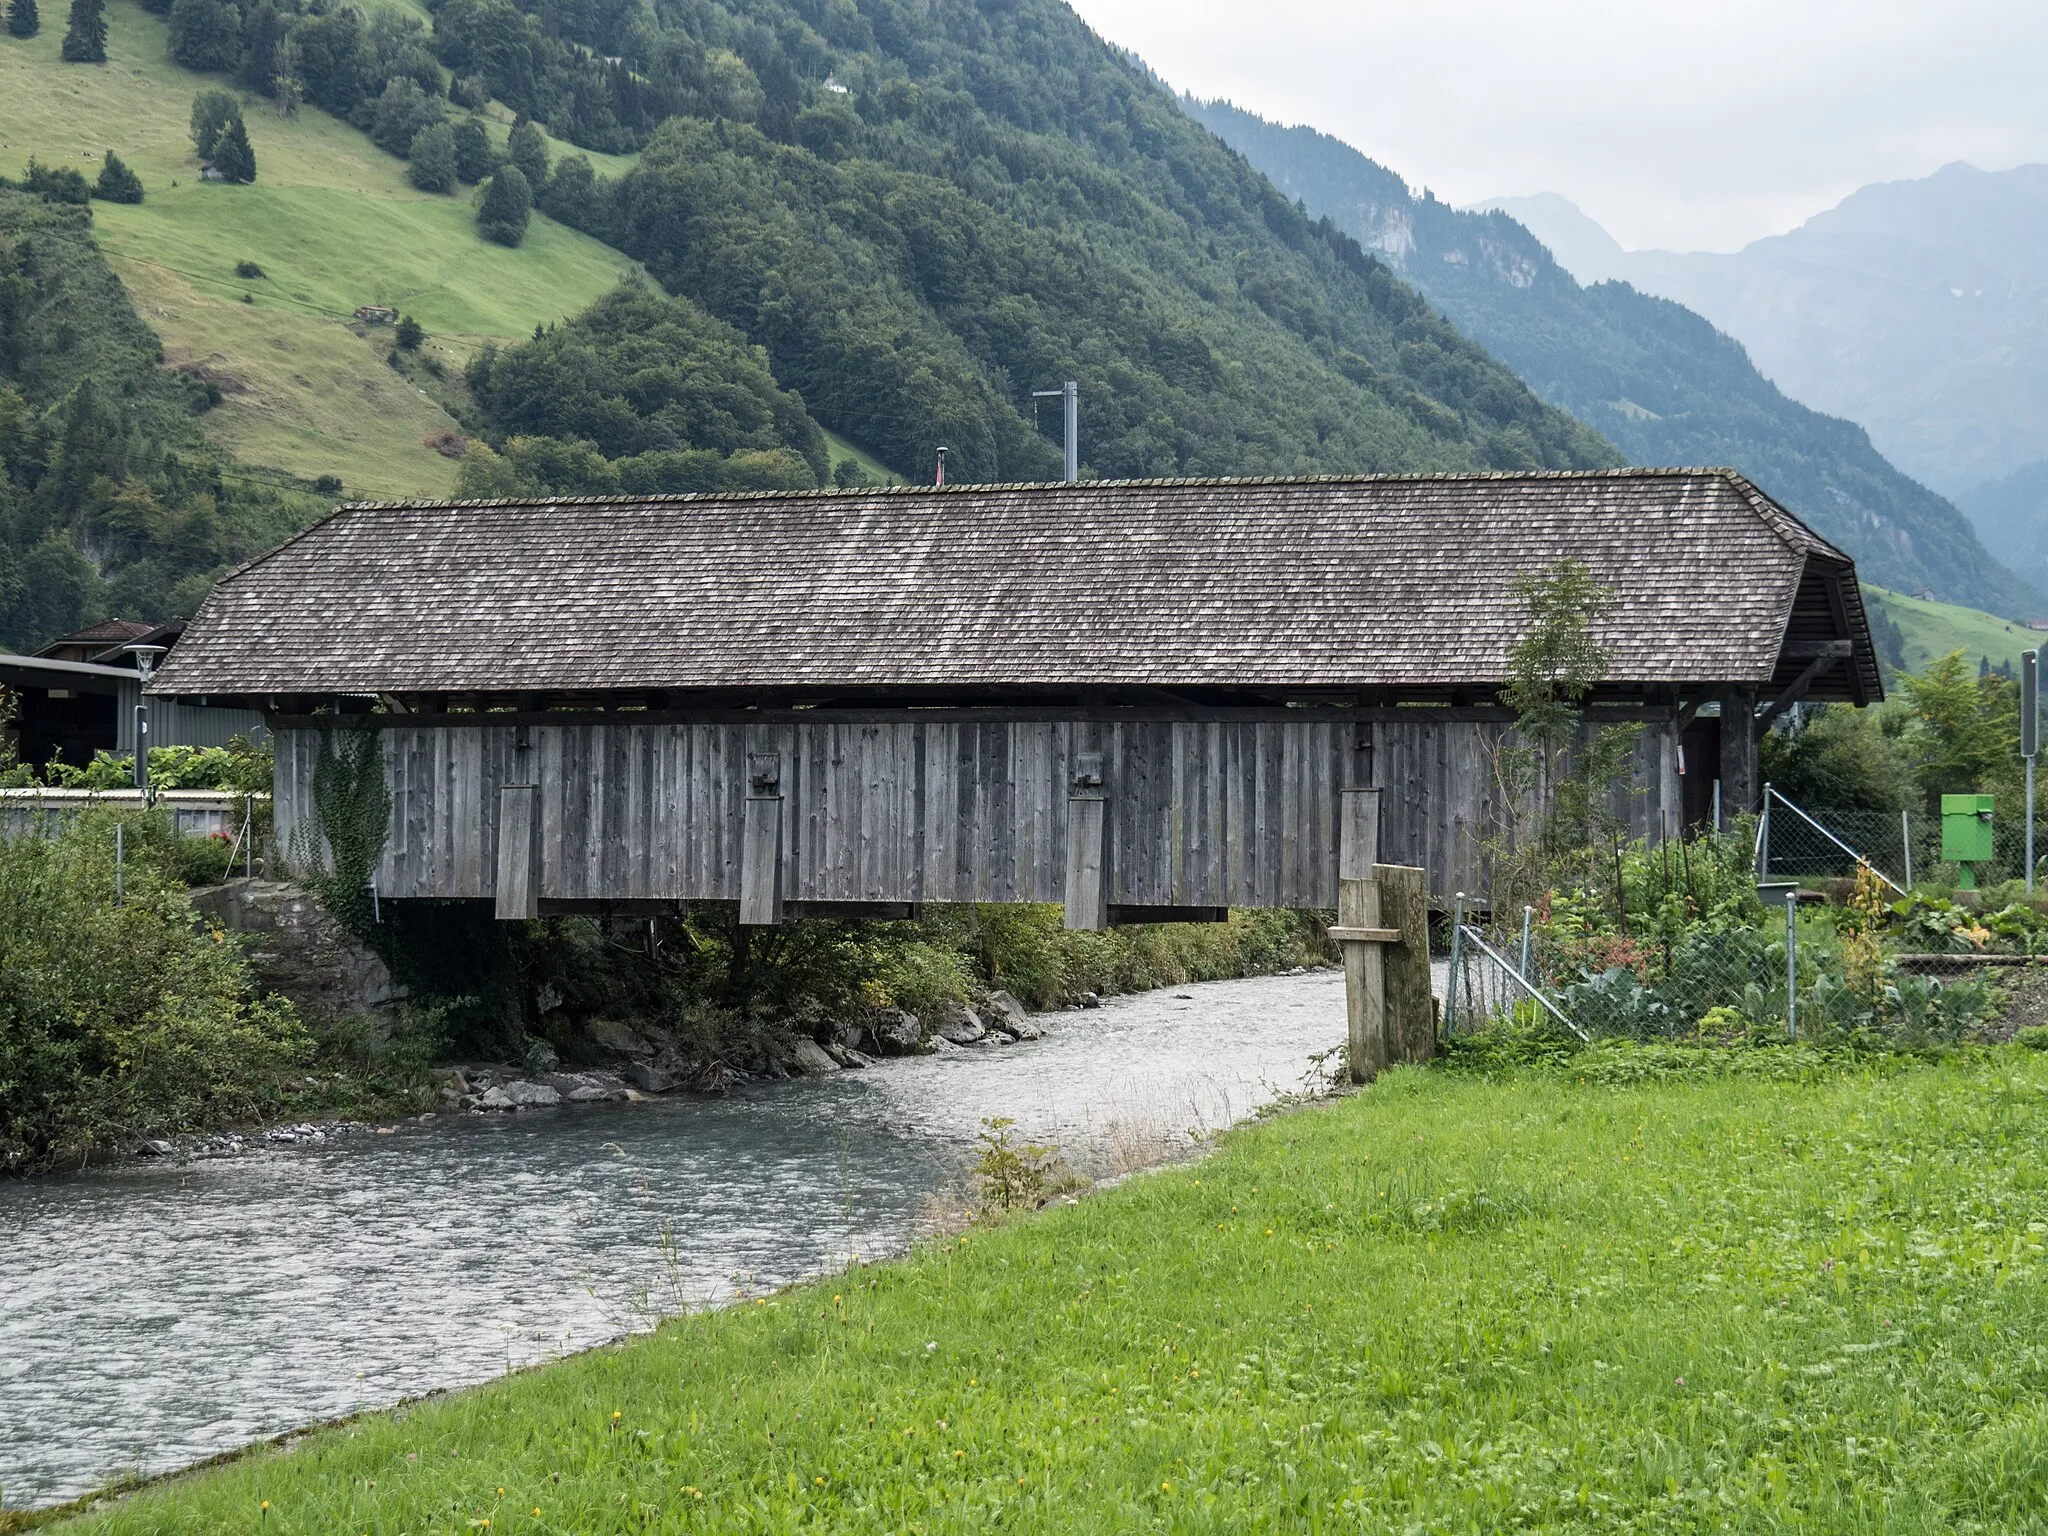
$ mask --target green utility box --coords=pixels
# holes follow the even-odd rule
[[[1942,858],[1960,864],[1958,887],[1967,889],[1976,887],[1974,864],[1990,861],[1994,857],[1993,826],[1992,822],[1994,797],[1986,794],[1948,794],[1942,796]]]

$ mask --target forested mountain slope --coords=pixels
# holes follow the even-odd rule
[[[1113,476],[1604,465],[1620,459],[1594,431],[1543,402],[1341,230],[1310,217],[1187,117],[1144,67],[1097,39],[1059,0],[680,0],[657,8],[471,0],[353,9],[305,0],[112,0],[106,64],[57,61],[51,36],[0,38],[0,124],[9,150],[95,168],[102,141],[140,169],[143,204],[93,203],[120,277],[148,292],[142,316],[110,299],[103,316],[154,394],[169,390],[189,413],[134,448],[120,473],[53,480],[33,451],[10,458],[5,560],[55,562],[77,579],[20,588],[71,594],[9,624],[17,644],[112,606],[150,617],[186,610],[218,571],[305,514],[293,493],[448,488],[465,438],[461,484],[479,490],[656,490],[803,484],[891,467],[924,478],[943,444],[955,479],[1035,478],[1058,473],[1057,412],[1038,422],[1030,391],[1080,381],[1084,473]],[[241,100],[258,166],[254,185],[200,185],[198,156],[181,140],[184,89],[226,84]],[[510,166],[537,207],[528,239],[491,243],[473,211]],[[18,380],[20,441],[55,442],[74,395]],[[429,337],[414,353],[348,318],[365,301],[416,311]],[[67,271],[109,282],[84,211],[67,215]],[[111,502],[132,482],[154,498],[116,537]],[[178,464],[213,466],[210,513]],[[516,112],[556,135],[506,138]],[[434,172],[454,141],[471,168]],[[178,338],[166,362],[144,319]],[[265,487],[245,508],[228,486]],[[31,331],[55,310],[30,304]]]
[[[1502,213],[1463,213],[1428,196],[1414,197],[1400,178],[1339,141],[1307,128],[1282,128],[1225,104],[1188,101],[1186,107],[1314,213],[1328,216],[1412,281],[1462,329],[1512,366],[1542,396],[1600,431],[1636,464],[1725,464],[1742,470],[1856,558],[1866,578],[1906,592],[1929,588],[1941,599],[2024,619],[2048,608],[2048,599],[1993,558],[1956,508],[1885,461],[1859,426],[1799,406],[1758,373],[1740,345],[1679,305],[1610,281],[1583,288],[1526,229]]]

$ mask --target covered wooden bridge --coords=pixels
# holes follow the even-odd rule
[[[318,830],[314,788],[336,732],[372,732],[392,806],[376,882],[382,897],[491,900],[502,916],[738,900],[744,920],[904,914],[923,901],[1064,902],[1071,925],[1218,917],[1234,906],[1335,906],[1345,790],[1378,789],[1378,857],[1423,869],[1435,897],[1478,882],[1483,838],[1497,818],[1493,755],[1512,718],[1497,702],[1509,650],[1528,625],[1512,583],[1574,557],[1620,598],[1596,631],[1612,657],[1591,717],[1642,722],[1633,792],[1619,803],[1640,833],[1669,836],[1711,814],[1755,802],[1757,731],[1794,699],[1874,701],[1881,687],[1851,562],[1752,485],[1724,470],[1061,484],[729,496],[349,505],[218,585],[151,686],[156,695],[262,709],[277,736],[276,811],[281,844]]]

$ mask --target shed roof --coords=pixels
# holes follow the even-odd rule
[[[1499,683],[1526,623],[1513,580],[1576,557],[1621,599],[1598,628],[1617,682],[1769,682],[1809,563],[1841,578],[1844,632],[1874,694],[1877,674],[1850,561],[1740,476],[1722,469],[1110,482],[796,493],[349,505],[227,578],[209,595],[151,689],[190,696],[344,692],[1151,686],[1328,689]]]

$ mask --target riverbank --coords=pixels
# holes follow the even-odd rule
[[[1213,1155],[1006,1226],[923,1245],[908,1257],[666,1324],[655,1335],[331,1431],[122,1499],[63,1528],[106,1532],[783,1529],[811,1520],[834,1530],[1073,1530],[1561,1526],[1621,1529],[2010,1530],[2041,1514],[2048,1455],[2039,1342],[2048,1323],[2042,1221],[2048,1195],[2048,1060],[2010,1047],[1923,1065],[1602,1086],[1558,1072],[1397,1072],[1364,1094],[1231,1132]]]

